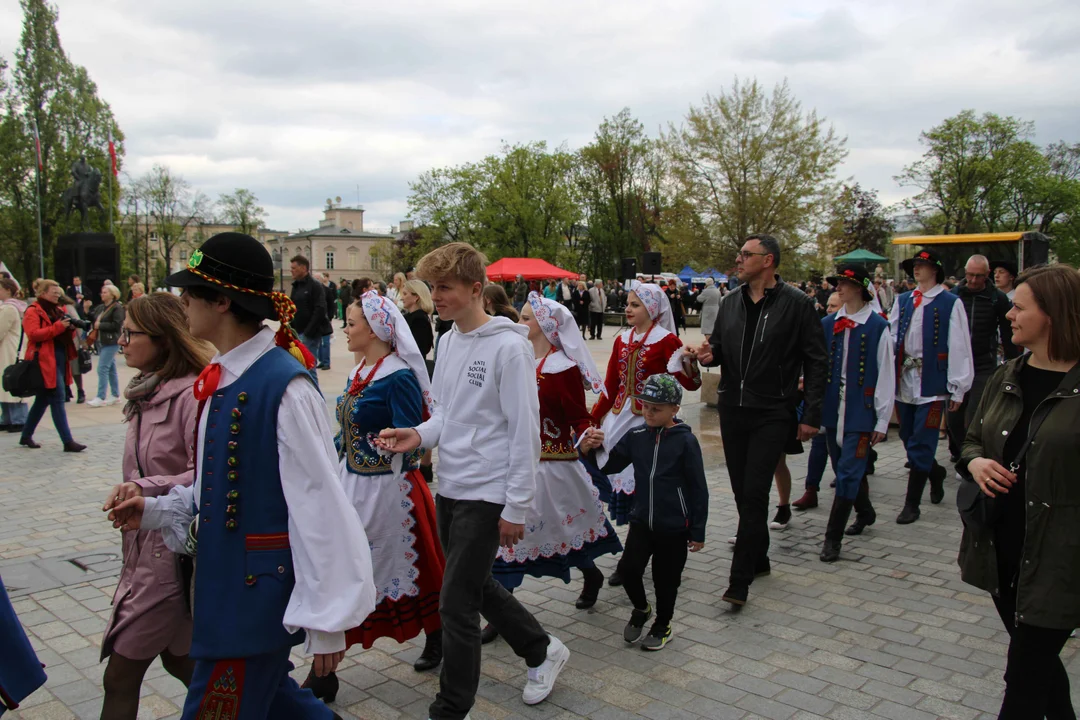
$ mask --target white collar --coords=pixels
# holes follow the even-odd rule
[[[647,339],[644,343],[645,346],[650,346],[661,340],[672,333],[658,324],[656,324],[648,333]],[[633,327],[630,327],[621,333],[621,338],[624,344],[628,345],[632,343],[635,332]]]
[[[220,364],[225,371],[238,378],[244,374],[255,362],[273,346],[275,342],[274,331],[267,327],[262,327],[255,336],[232,349],[224,354],[216,354],[210,362]]]
[[[389,375],[404,369],[410,369],[408,365],[396,353],[392,352],[385,357],[371,381],[374,382],[383,379]],[[373,366],[369,366],[365,363],[354,367],[349,375],[349,383],[359,373],[370,373]]]
[[[836,315],[837,319],[842,317],[846,317],[857,324],[861,325],[866,323],[873,311],[869,303],[864,305],[862,309],[853,315],[846,315],[846,305],[844,305],[837,311]]]
[[[935,297],[939,294],[945,290],[945,285],[939,284],[930,290],[924,293],[922,293],[922,297],[927,298],[931,298]]]
[[[539,368],[540,363],[544,362],[543,372],[546,374],[562,372],[572,368],[576,370],[578,366],[560,349],[555,349],[552,353],[545,358],[536,358],[535,363],[536,367]]]

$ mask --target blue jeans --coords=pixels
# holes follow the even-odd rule
[[[330,355],[331,335],[325,335],[320,339],[319,352],[317,357],[319,364],[329,367],[330,365]]]
[[[825,434],[828,451],[836,478],[836,498],[854,501],[857,495],[868,464],[870,433],[845,432],[842,438],[837,438],[837,428],[827,428]]]
[[[73,440],[66,416],[65,404],[66,400],[66,371],[67,359],[65,350],[60,344],[56,342],[56,383],[54,389],[47,389],[35,396],[33,404],[29,411],[21,436],[24,441],[31,440],[35,430],[43,417],[47,406],[51,411],[52,419],[63,443],[71,443]]]
[[[106,389],[110,390],[113,397],[119,398],[119,381],[116,363],[116,356],[119,350],[119,345],[104,345],[100,347],[97,369],[98,381],[97,398],[104,401],[106,397]]]
[[[0,403],[0,425],[21,425],[25,424],[29,408],[25,403],[19,402],[7,403]]]

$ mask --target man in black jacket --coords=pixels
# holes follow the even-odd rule
[[[719,401],[721,432],[730,479],[739,512],[739,522],[729,586],[722,599],[736,606],[744,606],[753,577],[770,572],[767,553],[769,546],[768,513],[773,474],[785,446],[794,434],[803,442],[818,433],[827,372],[827,355],[820,321],[813,299],[781,280],[776,271],[780,261],[780,246],[770,235],[752,235],[745,242],[736,260],[741,284],[722,299],[710,340],[695,351],[702,366],[721,366]],[[800,422],[795,415],[800,374],[804,377],[805,408]]]
[[[348,308],[352,302],[352,286],[343,277],[339,286],[339,298],[341,302],[342,310],[342,328],[346,328],[346,324]]]
[[[310,275],[310,264],[307,258],[299,254],[291,259],[290,269],[293,279],[291,298],[297,307],[291,326],[314,357],[319,358],[319,348],[322,336],[333,331],[327,316],[326,292],[322,284]]]
[[[984,255],[974,255],[966,262],[965,277],[952,292],[959,296],[968,318],[974,367],[974,382],[957,412],[948,412],[947,419],[950,453],[953,463],[957,461],[968,428],[973,419],[988,379],[997,368],[999,339],[1006,361],[1019,356],[1019,351],[1011,342],[1011,324],[1006,316],[1012,305],[1005,293],[998,289],[992,281],[990,263]]]

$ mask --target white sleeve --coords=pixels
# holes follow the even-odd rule
[[[523,342],[520,349],[513,348],[499,369],[498,390],[501,409],[508,422],[508,453],[510,460],[507,476],[506,501],[501,517],[509,523],[523,524],[533,503],[535,491],[535,476],[540,458],[540,440],[539,405],[535,369],[535,361],[531,348]]]
[[[438,446],[445,419],[444,407],[452,398],[443,396],[447,388],[445,377],[442,371],[446,365],[446,361],[440,364],[437,360],[431,384],[431,395],[434,408],[429,418],[415,428],[421,439],[421,447],[430,450]],[[446,358],[448,350],[450,332],[437,339],[436,357]]]
[[[884,332],[878,344],[877,360],[878,364],[878,377],[874,395],[874,402],[877,420],[875,432],[887,433],[892,414],[896,394],[895,359],[891,336],[888,332]]]
[[[193,508],[194,486],[172,486],[167,495],[145,498],[145,505],[141,522],[141,529],[160,530],[167,547],[173,552],[186,555],[185,546],[189,527],[194,517]]]
[[[948,343],[948,362],[947,387],[953,401],[962,402],[967,392],[971,389],[974,379],[973,354],[971,346],[968,320],[962,301],[957,301],[953,305],[950,321],[950,327]]]
[[[899,303],[900,295],[896,294],[894,298],[893,305],[889,312],[888,321],[890,325],[890,336],[892,340],[892,344],[894,348],[899,347],[901,340],[898,336],[899,328]]]
[[[323,398],[307,378],[297,376],[288,385],[279,408],[277,436],[281,483],[289,512],[288,527],[296,581],[282,622],[289,633],[302,629],[306,631],[305,654],[326,654],[345,650],[345,631],[360,626],[374,608],[376,596],[369,544],[360,519],[341,486],[329,415]]]

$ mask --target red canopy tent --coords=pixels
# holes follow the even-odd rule
[[[564,278],[580,279],[579,274],[559,268],[540,258],[503,258],[488,266],[486,271],[489,280],[495,282],[507,282],[514,281],[517,275],[521,275],[525,280],[540,280]]]

